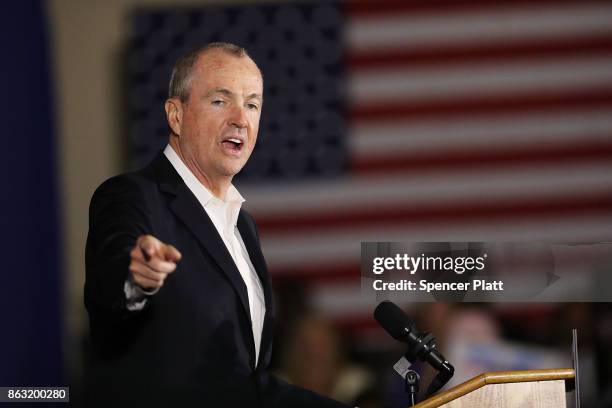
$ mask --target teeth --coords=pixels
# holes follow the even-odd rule
[[[235,143],[240,144],[243,142],[240,140],[235,138],[232,138],[228,139],[229,141]]]

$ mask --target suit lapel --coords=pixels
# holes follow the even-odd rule
[[[215,226],[193,194],[184,183],[165,156],[161,154],[153,164],[158,177],[160,189],[175,196],[169,204],[172,211],[194,235],[200,243],[219,266],[228,279],[240,298],[244,311],[251,323],[250,310],[248,300],[247,288],[233,260]]]
[[[242,210],[238,218],[238,229],[247,249],[250,258],[261,282],[264,292],[266,311],[260,346],[260,352],[257,367],[264,367],[268,364],[271,353],[271,348],[273,332],[274,316],[274,307],[271,284],[264,257],[262,253],[260,244],[256,236],[255,227],[251,221],[250,223],[245,214]],[[266,354],[270,355],[266,358]]]
[[[263,287],[266,307],[268,307],[271,297],[271,287],[264,257],[263,256],[260,245],[256,237],[255,232],[249,224],[243,211],[241,210],[239,214],[237,225],[241,236],[244,242],[251,261],[253,264]]]

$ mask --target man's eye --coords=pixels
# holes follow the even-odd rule
[[[247,104],[248,109],[253,110],[258,110],[259,108],[260,107],[256,104]]]
[[[214,100],[213,99],[212,104],[218,106],[222,106],[225,102],[221,100]]]

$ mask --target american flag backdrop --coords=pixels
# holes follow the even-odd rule
[[[133,35],[128,57],[130,115],[128,129],[133,148],[132,165],[145,164],[168,138],[162,109],[171,65],[179,54],[199,43],[224,40],[244,45],[263,69],[266,91],[259,145],[238,186],[247,200],[245,206],[257,220],[268,264],[275,280],[299,279],[311,292],[313,304],[347,329],[367,330],[374,304],[360,292],[360,241],[608,241],[612,235],[612,1],[381,1],[274,3],[204,7],[196,9],[137,10],[132,17]]]

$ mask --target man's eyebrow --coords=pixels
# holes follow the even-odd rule
[[[248,100],[255,99],[260,100],[258,101],[263,102],[263,97],[262,95],[257,93],[253,93],[253,94],[248,95],[246,99]]]
[[[212,90],[205,96],[209,97],[215,94],[222,94],[227,97],[231,97],[235,94],[229,90],[225,88],[216,88]],[[260,101],[261,102],[263,101],[263,97],[261,94],[257,93],[252,93],[246,97],[247,100],[256,99]]]
[[[214,94],[218,93],[222,94],[226,96],[232,96],[233,94],[232,92],[227,89],[223,88],[215,88],[209,92],[208,93],[206,96],[210,96]]]

